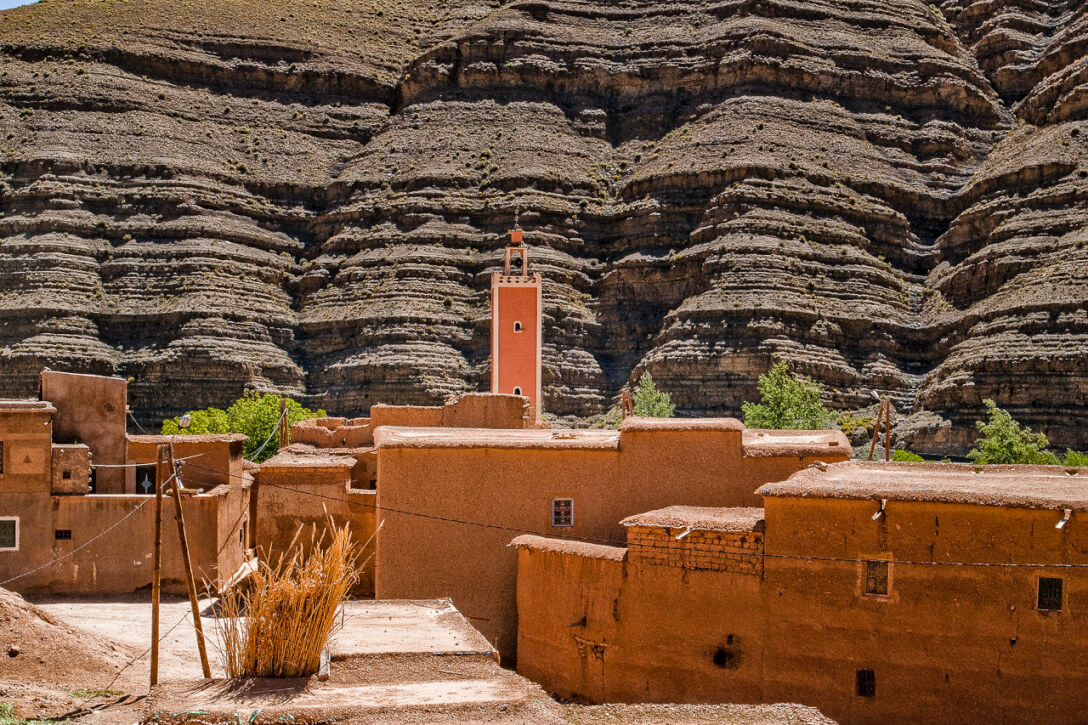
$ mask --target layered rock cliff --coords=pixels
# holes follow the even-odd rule
[[[0,355],[2,394],[28,394],[41,366],[131,376],[134,406],[146,420],[200,405],[226,403],[248,386],[289,391],[333,412],[358,413],[377,402],[423,403],[487,384],[488,285],[517,210],[536,266],[545,278],[545,409],[559,415],[591,415],[609,407],[623,384],[648,369],[686,413],[735,414],[774,357],[828,384],[837,407],[865,406],[875,391],[918,415],[916,448],[951,452],[968,442],[985,397],[992,397],[1060,444],[1085,446],[1088,394],[1088,7],[1070,0],[992,0],[931,5],[913,0],[551,0],[487,1],[48,0],[0,15]]]

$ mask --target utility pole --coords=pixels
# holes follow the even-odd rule
[[[161,584],[162,509],[163,497],[163,486],[169,474],[171,466],[169,447],[161,443],[158,447],[155,488],[155,516],[153,558],[152,605],[152,632],[150,686],[155,687],[158,682],[159,633]]]
[[[180,542],[182,558],[185,570],[187,587],[193,615],[198,647],[204,678],[211,679],[210,669],[200,615],[197,591],[187,539],[180,490],[181,482],[177,475],[177,468],[171,444],[169,451],[170,465],[173,472],[173,485],[172,489],[175,506],[175,514]]]

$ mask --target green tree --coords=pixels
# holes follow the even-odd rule
[[[983,436],[976,442],[976,446],[968,454],[968,458],[976,464],[1055,464],[1059,461],[1055,454],[1047,450],[1049,442],[1045,434],[1037,433],[1015,421],[1008,412],[998,407],[992,399],[984,399],[984,403],[988,411],[988,421],[976,421],[976,427]]]
[[[1088,467],[1088,453],[1075,451],[1071,450],[1067,450],[1063,461],[1063,465],[1071,467]]]
[[[233,403],[226,411],[217,408],[189,411],[192,421],[186,429],[180,429],[180,418],[163,420],[162,434],[243,433],[249,438],[244,445],[245,458],[259,462],[269,458],[278,451],[278,438],[274,435],[280,418],[280,407],[281,397],[273,394],[250,391]],[[304,407],[295,400],[288,398],[286,402],[286,425],[291,425],[302,420],[326,416],[325,410],[311,410]]]
[[[638,382],[632,398],[634,414],[635,416],[668,418],[673,416],[675,408],[668,393],[658,389],[654,382],[650,373],[644,372]]]
[[[831,415],[821,402],[822,385],[808,378],[791,374],[785,362],[778,362],[766,373],[759,378],[758,387],[761,398],[759,403],[744,402],[742,406],[745,425],[751,428],[780,429],[825,429],[830,425]]]

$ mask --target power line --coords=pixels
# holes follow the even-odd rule
[[[535,535],[547,538],[571,540],[626,548],[630,548],[629,542],[532,530],[421,513],[350,500],[264,482],[260,482],[261,487],[269,487],[370,509],[457,524],[473,526],[514,533]],[[1032,563],[899,560],[889,560],[890,564],[921,566],[952,566],[1002,568],[1088,568],[1088,563]],[[829,557],[762,553],[761,557],[791,560],[858,563],[884,560],[871,558]],[[686,547],[667,546],[654,548],[658,550],[691,552],[696,550]],[[214,471],[205,467],[186,462],[187,465]]]
[[[10,578],[0,583],[0,586],[5,586],[9,583],[28,576],[53,565],[63,560],[68,558],[116,528],[142,508],[145,505],[151,501],[150,497],[144,500],[131,511],[111,526],[96,535],[71,551],[40,566],[28,571]]]

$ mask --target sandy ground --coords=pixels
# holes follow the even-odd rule
[[[330,679],[225,680],[215,636],[215,611],[210,600],[201,601],[201,618],[208,640],[213,680],[202,679],[189,602],[175,597],[163,602],[161,609],[160,686],[149,693],[150,601],[136,596],[117,601],[65,598],[37,599],[34,603],[64,623],[114,641],[125,650],[137,653],[121,674],[86,685],[125,693],[80,701],[81,709],[49,714],[101,725],[139,722],[268,725],[316,723],[431,723],[441,725],[566,725],[647,725],[659,723],[702,725],[711,723],[821,725],[831,722],[812,709],[791,705],[741,706],[617,705],[590,707],[557,703],[534,683],[498,666],[492,647],[448,601],[350,601],[344,609],[341,628],[330,644],[333,661]]]

